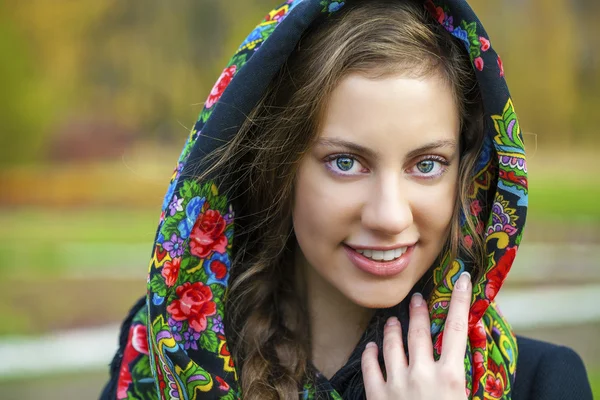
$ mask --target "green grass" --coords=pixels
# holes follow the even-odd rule
[[[588,181],[577,179],[573,180],[568,177],[553,177],[545,176],[530,182],[528,218],[533,221],[540,220],[549,220],[591,221],[589,220],[600,221],[600,186],[600,179],[594,177]]]
[[[0,380],[0,398],[5,399],[46,399],[50,400],[69,399],[98,399],[102,389],[108,380],[108,367],[103,371],[92,371],[45,375],[34,379],[30,378],[13,378],[4,380]]]
[[[144,267],[140,267],[141,275],[136,278],[118,280],[97,278],[93,279],[81,279],[51,278],[6,279],[0,280],[0,318],[3,322],[0,326],[0,337],[4,335],[38,335],[53,331],[82,327],[98,326],[120,322],[134,303],[145,294]]]
[[[0,209],[0,237],[11,239],[15,241],[46,238],[54,242],[63,241],[81,241],[97,243],[108,242],[137,243],[141,241],[153,238],[157,224],[160,210],[146,209],[104,209],[100,208],[92,209],[54,209],[32,208],[8,209]]]
[[[600,366],[599,368],[593,369],[589,371],[588,370],[588,375],[592,389],[593,397],[597,399],[600,399]]]
[[[158,219],[158,212],[153,210],[101,209],[25,209],[0,209],[0,255],[0,276],[54,275],[58,272],[78,269],[99,271],[105,268],[124,268],[131,267],[143,270],[150,254]]]

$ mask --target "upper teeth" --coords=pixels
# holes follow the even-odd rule
[[[375,260],[380,260],[389,261],[400,257],[406,251],[407,247],[403,247],[392,250],[383,251],[377,250],[368,250],[370,249],[362,250],[355,250],[359,253],[363,255],[368,258]]]

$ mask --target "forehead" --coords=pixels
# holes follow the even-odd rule
[[[352,74],[345,77],[333,91],[326,108],[320,138],[337,137],[385,146],[406,146],[410,147],[425,142],[444,140],[458,140],[460,125],[459,111],[451,88],[441,77],[435,76],[416,78],[395,76],[373,79],[357,74]]]

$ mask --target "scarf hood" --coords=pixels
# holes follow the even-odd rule
[[[243,397],[238,384],[238,374],[228,349],[224,326],[225,297],[230,273],[235,227],[236,209],[226,196],[227,187],[215,180],[197,181],[199,162],[223,143],[231,140],[270,82],[295,47],[303,32],[315,21],[341,9],[345,3],[328,0],[289,0],[268,14],[243,42],[215,84],[185,144],[165,196],[149,268],[146,302],[133,317],[119,369],[117,398],[187,399],[210,398],[233,399]],[[511,99],[506,85],[502,63],[479,20],[465,0],[427,0],[423,4],[433,16],[467,48],[479,85],[484,105],[485,139],[477,164],[470,195],[490,199],[491,208],[485,207],[476,200],[471,203],[470,214],[462,218],[464,235],[471,235],[463,220],[470,217],[483,235],[487,260],[482,276],[473,286],[474,290],[469,320],[469,338],[465,360],[468,393],[471,399],[509,399],[515,375],[517,352],[516,340],[508,324],[497,310],[494,300],[513,262],[522,233],[527,205],[527,180],[523,140]],[[457,278],[466,267],[459,254],[458,260],[443,260],[433,271],[433,289],[429,301],[435,357],[438,358],[452,289]],[[318,389],[328,398],[342,398],[325,380]],[[304,386],[304,399],[315,398],[315,386],[308,384]]]

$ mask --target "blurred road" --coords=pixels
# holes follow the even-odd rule
[[[16,377],[28,374],[55,374],[61,372],[75,372],[100,370],[108,365],[117,347],[118,325],[111,325],[103,327],[58,332],[36,338],[5,338],[0,341],[0,377]],[[600,309],[596,304],[600,291],[600,284],[565,287],[544,287],[536,289],[505,289],[498,294],[498,304],[516,331],[535,331],[582,324],[600,323]]]

